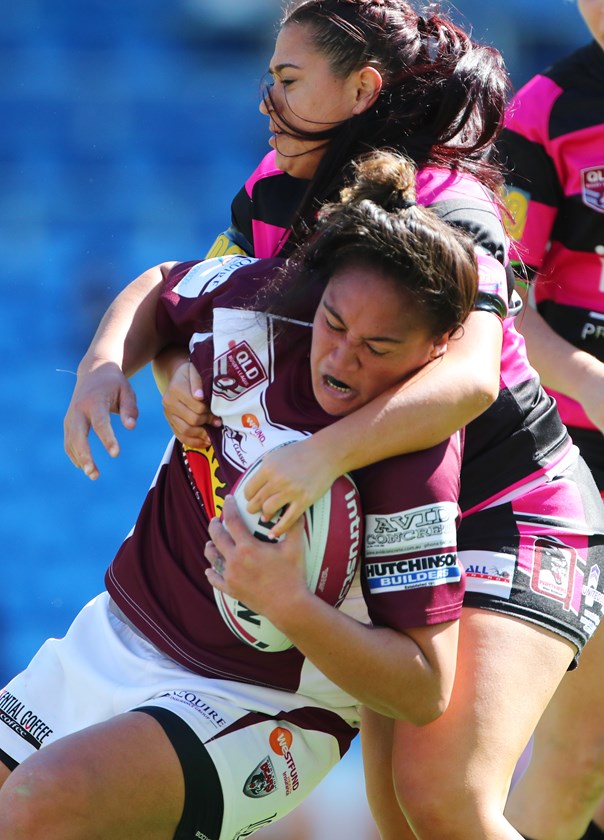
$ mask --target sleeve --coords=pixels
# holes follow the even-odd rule
[[[365,522],[365,541],[361,580],[369,615],[374,624],[400,629],[431,625],[458,619],[461,611],[465,582],[464,572],[458,560],[456,533],[459,515],[458,500],[461,457],[460,435],[456,435],[433,449],[389,459],[361,470],[355,477],[360,490]]]
[[[551,111],[561,91],[549,78],[537,76],[518,92],[510,105],[506,119],[506,125],[498,144],[500,157],[507,173],[504,200],[510,217],[506,222],[511,237],[515,240],[517,252],[514,263],[527,266],[530,277],[541,267],[560,205],[563,199],[563,192],[554,161],[549,152],[550,141],[549,136]]]
[[[509,251],[509,240],[501,218],[500,204],[489,190],[474,177],[465,173],[453,173],[443,168],[430,167],[419,170],[416,181],[418,201],[428,207],[446,222],[461,229],[471,237],[475,245],[479,274],[479,291],[474,308],[493,313],[503,320],[507,316],[513,292],[513,281],[506,271]]]
[[[247,272],[246,268],[255,266],[258,261],[251,257],[232,255],[205,260],[180,263],[171,270],[166,279],[158,304],[156,315],[156,325],[159,333],[167,342],[188,347],[191,339],[196,333],[211,333],[214,308],[219,300],[221,305],[241,305],[242,295],[254,294],[256,278],[261,272]]]
[[[271,151],[261,161],[234,198],[231,205],[231,226],[218,237],[207,256],[218,256],[226,254],[246,254],[261,258],[272,258],[284,252],[297,211],[309,185],[306,180],[292,177],[278,168],[275,162],[275,153]]]
[[[206,255],[206,259],[220,256],[233,255],[251,255],[253,250],[250,244],[239,232],[232,224],[229,228],[218,236],[210,248]]]

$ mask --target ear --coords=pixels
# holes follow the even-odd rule
[[[383,86],[383,80],[381,75],[378,70],[370,66],[366,66],[359,71],[357,78],[356,100],[352,110],[355,115],[362,113],[374,104]]]
[[[445,333],[444,335],[434,341],[432,349],[430,353],[430,359],[434,360],[441,357],[447,352],[450,333]]]

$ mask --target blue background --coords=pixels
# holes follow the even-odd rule
[[[94,444],[102,476],[95,484],[73,467],[63,453],[62,422],[74,382],[74,372],[101,315],[114,294],[146,267],[166,259],[183,260],[204,255],[216,233],[228,225],[230,200],[267,149],[267,122],[258,112],[258,82],[267,65],[279,11],[277,0],[172,0],[20,0],[4,7],[0,32],[0,287],[2,304],[0,339],[0,440],[0,685],[22,668],[47,636],[62,636],[79,607],[102,588],[104,570],[133,522],[169,435],[149,373],[135,376],[141,417],[135,432],[119,430],[122,456],[113,462]],[[458,13],[480,39],[498,46],[504,52],[516,87],[554,59],[589,39],[574,3],[563,0],[507,0],[504,10],[483,0],[459,0]]]

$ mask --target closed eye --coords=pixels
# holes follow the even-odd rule
[[[340,333],[345,332],[345,327],[336,322],[332,321],[326,316],[325,318],[325,322],[327,326],[331,331]]]
[[[378,350],[373,346],[365,341],[365,345],[372,355],[378,356],[380,357],[384,356],[388,354],[388,351],[384,351],[382,352]]]

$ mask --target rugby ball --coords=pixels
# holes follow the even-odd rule
[[[335,607],[339,606],[348,592],[355,576],[362,548],[362,518],[358,489],[349,474],[338,477],[328,492],[304,513],[304,541],[307,582],[309,589],[326,602]],[[247,608],[244,603],[214,588],[214,596],[222,618],[230,629],[241,641],[263,652],[280,652],[293,648],[291,641],[267,619]],[[275,522],[262,522],[259,514],[248,514],[244,492],[248,480],[261,463],[261,458],[239,479],[232,491],[240,513],[254,537],[269,542],[268,533]]]

